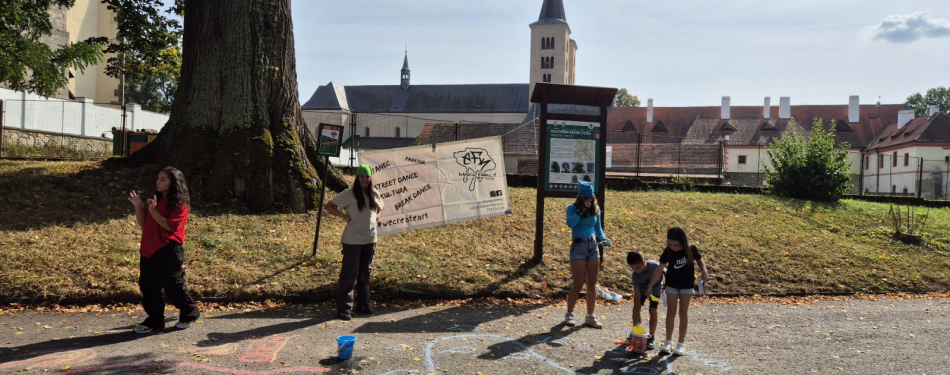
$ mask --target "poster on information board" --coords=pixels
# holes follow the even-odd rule
[[[339,157],[341,149],[342,143],[343,126],[337,125],[326,124],[320,123],[318,130],[319,138],[318,155],[326,156]]]
[[[381,236],[446,224],[503,215],[512,213],[510,207],[501,137],[491,137],[432,145],[366,152],[360,152],[361,163],[370,166],[374,173],[372,177],[374,188],[384,200],[385,207],[378,219],[377,234]]]
[[[578,181],[589,181],[599,188],[601,181],[598,181],[598,168],[603,168],[602,163],[597,162],[599,146],[601,148],[600,129],[600,124],[595,122],[588,122],[553,120],[548,120],[546,139],[547,153],[545,157],[546,168],[544,184],[546,192],[576,192]]]

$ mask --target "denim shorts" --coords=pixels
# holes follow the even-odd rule
[[[592,236],[590,237],[581,237],[573,238],[571,247],[570,248],[570,261],[579,260],[590,260],[599,259],[600,256],[596,238]]]
[[[670,295],[695,295],[695,290],[692,288],[688,288],[680,289],[672,288],[667,286],[666,289],[666,293]]]

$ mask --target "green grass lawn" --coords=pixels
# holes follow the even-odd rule
[[[606,232],[615,245],[608,249],[601,284],[628,292],[630,276],[624,253],[635,249],[656,260],[664,246],[667,227],[683,226],[703,253],[714,281],[708,288],[711,293],[858,292],[866,293],[950,291],[950,209],[931,209],[925,247],[910,246],[892,241],[886,217],[889,205],[847,200],[835,206],[755,195],[656,192],[607,192]],[[103,169],[93,162],[0,162],[0,298],[137,296],[139,232],[127,196],[128,189],[152,189],[152,177],[131,169]],[[535,190],[515,187],[509,191],[514,214],[381,237],[373,270],[373,287],[378,296],[396,296],[400,287],[452,296],[477,293],[512,292],[550,298],[569,284],[568,250],[571,230],[565,226],[563,211],[570,200],[552,199],[545,202],[545,262],[532,268],[524,264],[533,253]],[[185,246],[188,285],[195,294],[206,297],[237,297],[332,294],[339,268],[342,221],[325,214],[317,257],[311,257],[316,214],[255,215],[231,208],[198,206],[192,209]]]

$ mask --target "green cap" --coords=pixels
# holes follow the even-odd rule
[[[365,165],[360,165],[356,170],[356,175],[366,174],[370,176],[374,175],[372,170],[369,166]]]

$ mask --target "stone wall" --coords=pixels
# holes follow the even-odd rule
[[[106,158],[112,155],[113,140],[108,138],[87,137],[40,131],[16,129],[3,127],[2,144],[4,151],[3,156],[10,158],[44,158],[67,159],[87,159]]]

